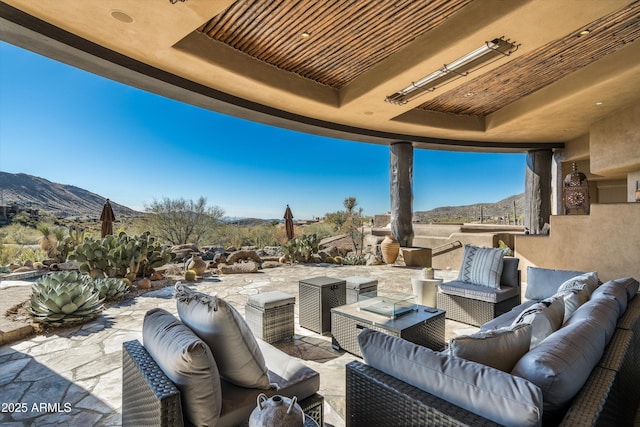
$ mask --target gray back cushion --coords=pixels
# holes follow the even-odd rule
[[[585,272],[566,270],[558,270],[528,266],[527,271],[527,286],[525,296],[527,299],[539,301],[552,296],[556,293],[561,284],[573,277],[583,274]]]
[[[601,295],[608,295],[615,298],[619,305],[620,311],[620,315],[626,311],[628,302],[635,294],[638,289],[638,282],[631,278],[629,279],[618,279],[609,281],[598,287],[592,294],[592,298],[596,298]]]
[[[591,320],[597,322],[604,333],[607,341],[613,336],[617,325],[617,320],[621,314],[619,304],[613,296],[602,294],[593,296],[590,300],[578,308],[567,322],[565,326],[585,321]]]
[[[606,333],[596,320],[587,320],[571,323],[575,317],[575,313],[569,323],[546,339],[522,357],[513,369],[512,374],[526,379],[537,385],[541,390],[544,397],[544,414],[552,416],[560,412],[566,407],[586,382],[591,372],[601,357],[607,344]]]
[[[499,424],[515,426],[537,426],[541,425],[542,409],[542,395],[538,387],[525,380],[487,366],[443,353],[437,352],[405,340],[376,331],[365,329],[359,335],[358,340],[365,362],[369,365],[398,379]]]
[[[180,390],[184,416],[192,425],[204,425],[213,426],[217,424],[220,415],[222,404],[222,396],[220,380],[216,363],[208,346],[187,327],[176,319],[173,315],[162,309],[156,308],[147,312],[144,318],[142,330],[144,347],[162,370],[176,386]]]
[[[519,276],[518,274],[519,258],[505,256],[503,259],[503,268],[501,277],[500,282],[501,285],[514,286],[519,286]]]
[[[255,337],[244,319],[235,308],[216,296],[212,296],[194,291],[178,282],[176,288],[177,309],[181,320],[201,338],[210,347],[217,362],[220,375],[226,380],[241,387],[268,389],[270,385],[266,363]]]

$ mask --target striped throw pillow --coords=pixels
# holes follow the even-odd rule
[[[483,248],[470,245],[465,245],[463,260],[458,277],[458,281],[470,283],[477,285],[495,288],[499,288],[503,267],[504,250],[497,248]]]

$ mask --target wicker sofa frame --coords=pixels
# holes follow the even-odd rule
[[[444,293],[439,290],[437,294],[437,308],[446,311],[446,318],[452,320],[476,326],[480,326],[496,317],[509,311],[521,303],[521,273],[518,269],[517,279],[517,283],[509,283],[504,285],[517,287],[519,291],[517,296],[495,303]]]
[[[163,372],[139,341],[134,340],[123,343],[122,420],[122,426],[151,427],[180,427],[185,425],[183,418],[180,395],[180,391]],[[307,398],[298,402],[305,413],[316,421],[319,426],[323,425],[323,408],[324,398],[317,393]]]
[[[586,383],[574,399],[561,420],[543,418],[543,425],[559,425],[565,427],[632,425],[640,402],[640,296],[636,295],[630,302],[626,312],[618,321],[615,332],[598,364],[592,371]],[[346,365],[346,426],[393,425],[466,426],[492,426],[497,424],[384,373],[359,361],[353,361]]]

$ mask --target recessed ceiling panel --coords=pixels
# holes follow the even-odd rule
[[[539,48],[530,53],[508,62],[489,73],[482,74],[468,83],[446,92],[421,105],[418,109],[463,115],[486,116],[546,86],[551,84],[576,71],[624,47],[640,37],[640,2],[634,2],[625,8],[595,21],[590,24],[571,33],[560,39]]]
[[[332,87],[339,89],[372,67],[396,52],[421,35],[435,28],[471,2],[471,0],[398,1],[376,0],[341,0],[327,1],[305,0],[290,1],[260,0],[239,0],[198,29],[214,40],[228,45],[239,51],[279,68]]]

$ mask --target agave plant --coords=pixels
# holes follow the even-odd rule
[[[100,298],[108,300],[116,299],[121,297],[129,290],[126,284],[123,280],[116,278],[105,278],[103,279],[94,279],[92,282],[95,288],[100,294]]]
[[[98,315],[103,308],[100,292],[95,287],[91,280],[77,272],[64,271],[55,273],[41,278],[33,285],[29,310],[35,321],[39,322],[59,325],[74,322],[90,320]]]

